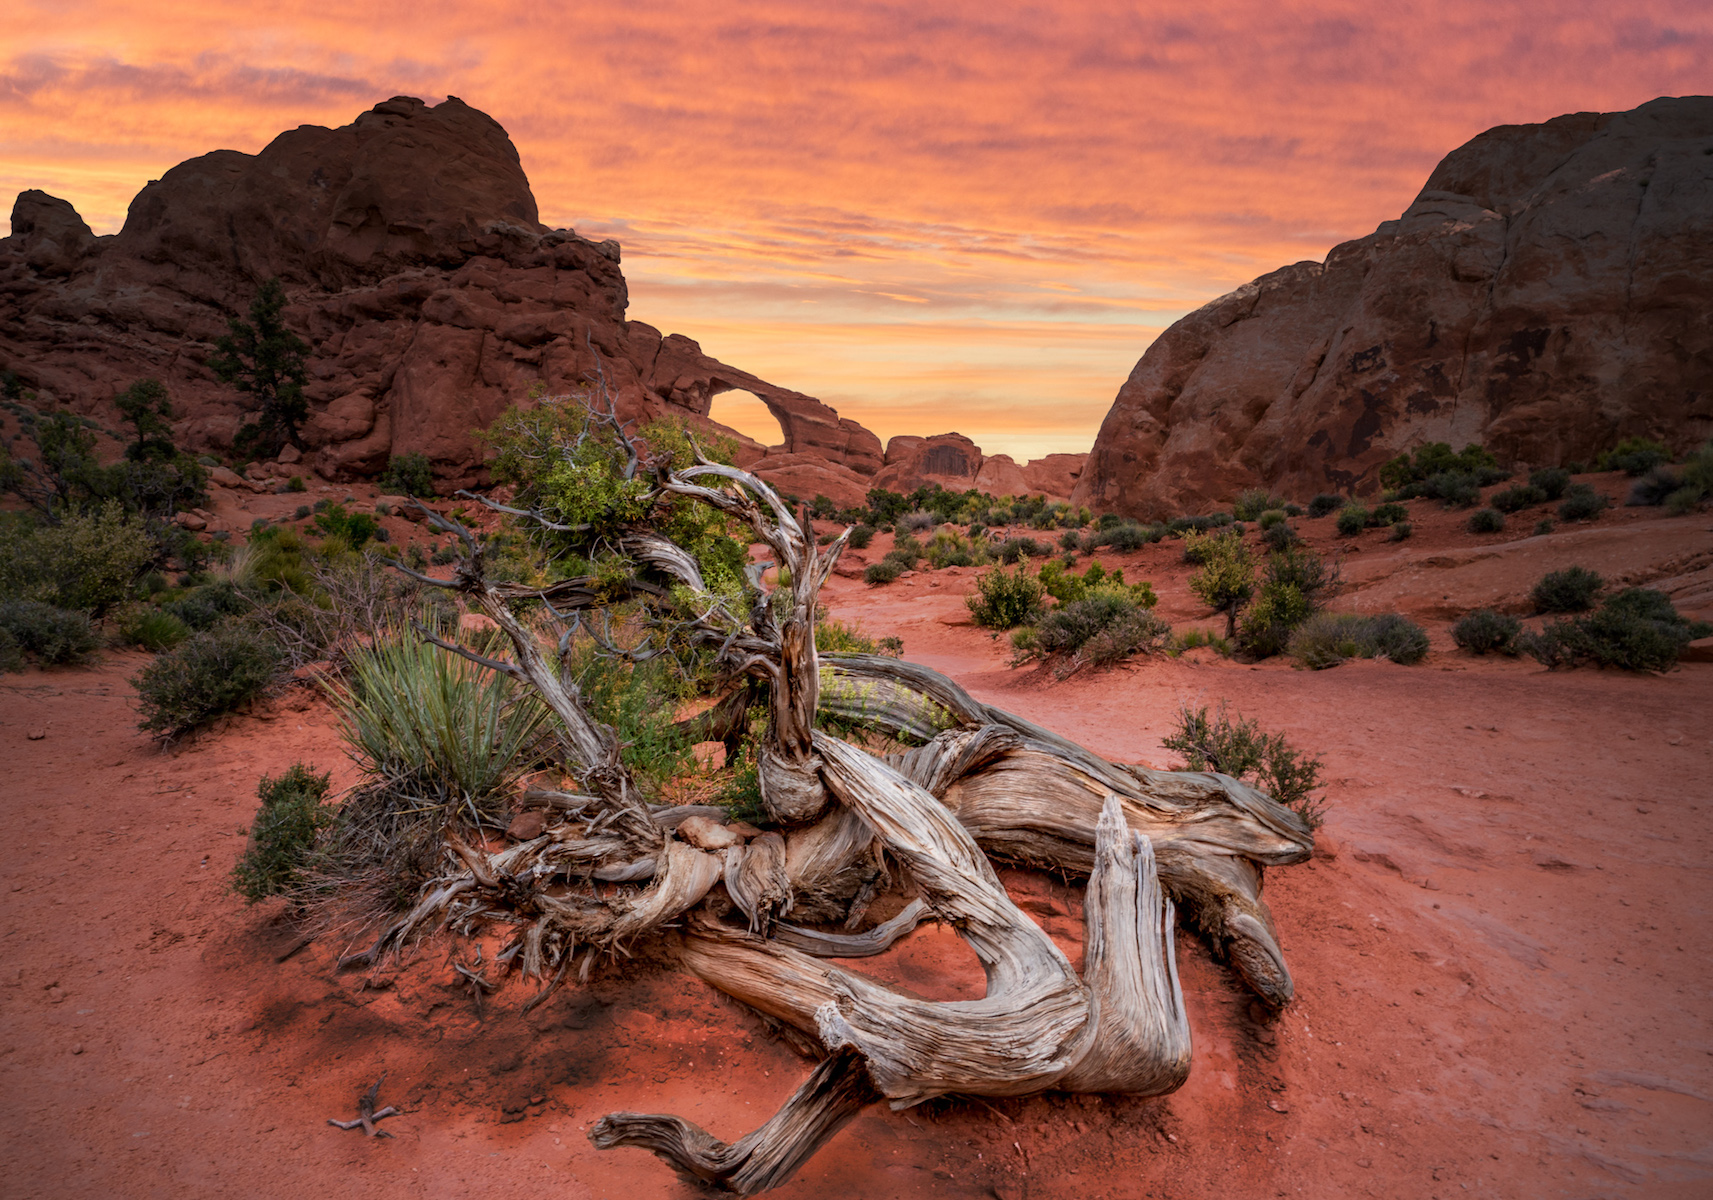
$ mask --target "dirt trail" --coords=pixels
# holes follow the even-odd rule
[[[1713,1179],[1713,1009],[1708,986],[1713,808],[1713,665],[1691,664],[1660,678],[1472,659],[1452,651],[1441,625],[1426,664],[1355,663],[1313,674],[1283,664],[1159,659],[1057,682],[1006,668],[1000,647],[960,617],[970,574],[935,573],[878,590],[841,578],[828,589],[831,608],[874,633],[901,633],[909,656],[954,675],[980,696],[1123,760],[1171,763],[1160,745],[1179,702],[1228,702],[1326,755],[1333,805],[1317,859],[1266,881],[1300,999],[1269,1020],[1191,935],[1178,944],[1195,1041],[1195,1071],[1183,1091],[1159,1100],[1047,1097],[866,1112],[777,1195],[828,1200],[848,1197],[1707,1196]],[[7,1109],[0,1158],[7,1196],[691,1196],[699,1194],[642,1151],[594,1152],[582,1130],[611,1109],[678,1112],[732,1138],[767,1116],[809,1068],[755,1020],[696,982],[652,962],[631,962],[520,1017],[528,989],[508,986],[479,1016],[434,942],[407,969],[373,982],[330,971],[336,947],[313,945],[276,964],[295,941],[272,907],[247,908],[224,890],[261,774],[303,759],[350,778],[329,712],[301,691],[164,755],[135,732],[128,678],[146,659],[121,652],[90,668],[0,677],[0,761],[6,764],[0,1068]],[[959,998],[980,987],[972,957],[949,933],[928,929],[874,971],[924,994]],[[1011,871],[1006,882],[1052,934],[1074,950],[1080,921],[1074,889]],[[1107,560],[1154,580],[1172,620],[1194,615],[1177,566],[1157,547]],[[379,1141],[329,1127],[383,1071],[382,1101],[406,1108]]]

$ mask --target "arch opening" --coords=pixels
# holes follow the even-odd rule
[[[711,396],[707,417],[769,448],[782,446],[786,440],[783,427],[762,399],[747,391],[732,389]]]

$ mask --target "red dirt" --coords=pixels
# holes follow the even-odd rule
[[[1660,678],[1587,670],[1547,674],[1530,661],[1475,659],[1452,649],[1443,618],[1477,602],[1516,606],[1539,571],[1572,562],[1659,582],[1689,611],[1710,616],[1713,549],[1707,518],[1613,515],[1539,540],[1472,539],[1458,516],[1416,504],[1416,538],[1394,546],[1367,532],[1345,564],[1350,608],[1400,607],[1428,624],[1436,648],[1423,665],[1354,662],[1323,673],[1188,654],[1057,681],[1005,668],[1002,648],[961,617],[973,573],[920,575],[882,589],[836,578],[826,597],[837,616],[904,638],[906,655],[952,674],[977,694],[1123,760],[1171,763],[1160,746],[1179,701],[1229,703],[1325,755],[1332,807],[1315,861],[1267,876],[1298,999],[1281,1017],[1265,1016],[1190,934],[1178,941],[1196,1061],[1187,1087],[1162,1099],[1051,1096],[868,1110],[811,1160],[780,1197],[837,1197],[1706,1196],[1713,1187],[1713,1007],[1708,1001],[1709,853],[1713,848],[1713,665],[1691,663]],[[330,969],[337,947],[313,945],[277,964],[296,939],[271,906],[247,908],[225,889],[260,776],[302,758],[351,780],[329,712],[301,689],[163,754],[136,732],[128,679],[147,659],[117,652],[96,666],[0,679],[0,755],[8,765],[0,1066],[9,1100],[0,1153],[7,1196],[696,1196],[644,1151],[594,1152],[583,1129],[608,1110],[675,1111],[733,1138],[769,1115],[809,1068],[749,1014],[663,964],[631,961],[520,1016],[528,988],[510,985],[478,1016],[436,943],[375,984]],[[947,932],[928,928],[869,969],[926,996],[965,997],[981,985],[971,955]],[[1156,584],[1166,617],[1214,626],[1189,596],[1172,546],[1100,559]],[[1057,939],[1074,949],[1081,935],[1075,889],[1010,871],[1006,883]],[[382,1141],[329,1128],[384,1071],[381,1101],[405,1108]],[[1331,520],[1298,523],[1323,542]]]

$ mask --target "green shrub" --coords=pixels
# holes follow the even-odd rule
[[[1232,530],[1216,534],[1186,536],[1186,546],[1194,539],[1205,564],[1189,578],[1190,591],[1212,608],[1227,615],[1227,638],[1235,637],[1237,613],[1253,594],[1255,585],[1253,562],[1240,534]]]
[[[1161,741],[1164,747],[1185,755],[1185,770],[1218,772],[1245,783],[1270,796],[1276,802],[1295,812],[1313,829],[1321,826],[1326,806],[1324,793],[1315,795],[1323,786],[1321,757],[1292,747],[1284,735],[1263,733],[1256,721],[1230,716],[1223,702],[1217,714],[1211,717],[1206,706],[1193,710],[1181,707],[1176,732]]]
[[[925,551],[932,569],[943,569],[948,567],[977,565],[978,560],[987,561],[985,551],[980,551],[967,539],[951,530],[943,530],[935,534]]]
[[[164,737],[179,734],[262,693],[273,682],[284,660],[283,651],[270,637],[235,621],[193,636],[171,651],[158,657],[132,680],[138,694],[143,716],[138,728]]]
[[[1122,568],[1109,573],[1098,561],[1093,561],[1082,575],[1071,574],[1063,561],[1050,561],[1041,568],[1039,579],[1042,588],[1061,604],[1070,604],[1100,592],[1110,592],[1125,598],[1142,607],[1151,608],[1157,604],[1157,598],[1149,582],[1126,584]]]
[[[1192,628],[1175,637],[1166,649],[1172,657],[1177,657],[1185,651],[1209,645],[1226,658],[1232,657],[1233,649],[1231,641],[1207,630]]]
[[[1469,517],[1466,528],[1473,534],[1488,534],[1501,532],[1505,526],[1505,516],[1497,510],[1492,508],[1484,508],[1478,510]]]
[[[1343,508],[1347,502],[1346,498],[1340,494],[1322,493],[1313,497],[1308,506],[1308,516],[1314,520],[1326,516]]]
[[[360,513],[349,514],[342,504],[333,504],[316,516],[315,525],[326,537],[342,539],[352,550],[360,549],[364,543],[377,535],[380,527],[372,516]]]
[[[162,610],[195,631],[207,631],[228,617],[242,615],[252,608],[251,604],[240,592],[236,584],[230,579],[217,579],[196,587],[177,599],[162,605]]]
[[[1250,489],[1241,493],[1234,504],[1233,513],[1236,520],[1245,521],[1259,520],[1266,511],[1283,508],[1284,501],[1273,497],[1264,489]]]
[[[86,614],[31,600],[0,601],[0,628],[6,632],[14,653],[32,654],[44,665],[60,665],[80,662],[98,647],[99,641]]]
[[[187,639],[192,631],[180,618],[163,609],[147,605],[138,605],[126,611],[120,620],[119,628],[122,639],[127,645],[139,645],[152,653],[170,649]]]
[[[1278,654],[1285,649],[1294,630],[1320,608],[1337,583],[1338,573],[1319,556],[1306,548],[1293,546],[1271,554],[1256,598],[1244,613],[1238,641],[1245,652],[1257,658]]]
[[[1541,578],[1530,593],[1536,611],[1542,613],[1571,613],[1585,611],[1593,607],[1594,599],[1605,582],[1598,573],[1579,566],[1551,572]]]
[[[1509,477],[1507,473],[1498,468],[1494,456],[1478,444],[1467,444],[1461,452],[1453,454],[1448,443],[1427,443],[1411,454],[1402,454],[1382,466],[1379,476],[1383,487],[1397,493],[1400,500],[1429,495],[1453,502],[1448,490],[1462,496],[1465,485],[1473,485],[1476,490]]]
[[[1018,564],[1026,558],[1044,556],[1048,549],[1031,537],[1013,537],[1007,539],[994,548],[993,553],[997,560],[1006,564]]]
[[[1372,526],[1388,526],[1407,519],[1409,515],[1408,509],[1402,504],[1394,502],[1389,502],[1379,505],[1370,515],[1367,522]]]
[[[1060,547],[1067,551],[1075,552],[1082,549],[1082,536],[1076,529],[1067,529],[1061,536],[1059,540]]]
[[[1535,635],[1523,639],[1523,648],[1551,670],[1589,663],[1629,670],[1664,671],[1675,665],[1688,642],[1713,633],[1713,624],[1689,621],[1677,612],[1667,596],[1653,589],[1629,588],[1608,598],[1599,609],[1589,615],[1552,622]]]
[[[1675,492],[1683,486],[1677,475],[1664,467],[1656,467],[1641,476],[1632,486],[1627,502],[1627,506],[1660,506]]]
[[[1589,520],[1596,517],[1608,507],[1609,502],[1607,497],[1595,491],[1590,485],[1576,484],[1571,486],[1558,509],[1558,518],[1565,522]]]
[[[1546,502],[1548,498],[1545,491],[1531,484],[1522,484],[1503,489],[1493,494],[1489,502],[1494,509],[1507,514],[1518,512],[1525,508]]]
[[[1273,551],[1283,551],[1299,540],[1295,531],[1287,522],[1281,521],[1265,528],[1261,538],[1262,543]]]
[[[1430,645],[1425,629],[1397,614],[1366,615],[1321,613],[1310,618],[1297,628],[1289,643],[1289,653],[1304,665],[1317,670],[1335,666],[1351,658],[1385,658],[1404,665],[1417,664],[1426,654]]]
[[[117,500],[110,500],[92,512],[65,514],[57,524],[41,524],[27,515],[11,514],[0,517],[0,599],[28,599],[100,615],[108,608],[129,598],[139,575],[150,565],[157,552],[139,517],[127,516]]]
[[[1561,498],[1571,482],[1571,472],[1563,467],[1539,468],[1529,475],[1529,485],[1540,490],[1543,494],[1545,501],[1554,501]]]
[[[1549,518],[1542,518],[1536,525],[1534,532],[1534,536],[1542,536],[1552,533],[1555,527],[1553,520]]]
[[[1613,448],[1600,454],[1596,461],[1596,471],[1623,471],[1631,476],[1640,476],[1665,463],[1670,461],[1670,452],[1663,444],[1646,438],[1630,437],[1622,440]]]
[[[23,653],[14,636],[5,627],[0,627],[0,674],[23,671],[25,665]]]
[[[1360,504],[1351,503],[1339,512],[1336,523],[1337,532],[1342,536],[1354,536],[1362,532],[1369,524],[1369,510]]]
[[[1399,521],[1392,526],[1388,541],[1396,542],[1408,539],[1413,534],[1413,525],[1407,521]]]
[[[1263,532],[1275,526],[1286,522],[1288,514],[1281,508],[1266,510],[1256,519],[1259,526]]]
[[[1170,635],[1170,626],[1141,605],[1123,595],[1103,590],[1084,599],[1049,610],[1035,623],[1033,642],[1026,657],[1075,656],[1084,664],[1105,665],[1140,652],[1161,649]]]
[[[420,450],[412,450],[407,454],[396,454],[387,460],[387,468],[379,478],[380,489],[401,496],[433,496],[433,465],[426,454],[421,454]]]
[[[1166,530],[1158,526],[1143,526],[1134,522],[1122,521],[1103,528],[1085,539],[1085,548],[1090,551],[1106,545],[1117,552],[1133,552],[1164,537]]]
[[[1021,566],[1011,572],[998,567],[977,577],[977,591],[964,598],[975,623],[986,628],[1003,630],[1030,623],[1040,611],[1044,590],[1041,580]]]
[[[1446,472],[1431,477],[1419,485],[1415,485],[1414,494],[1442,500],[1446,507],[1471,507],[1481,501],[1482,476],[1461,472]]]
[[[848,544],[853,548],[859,550],[866,549],[870,544],[876,532],[874,527],[865,523],[854,525]]]
[[[334,810],[323,802],[330,785],[330,773],[316,774],[299,761],[277,778],[263,775],[256,791],[261,804],[249,828],[247,847],[232,871],[233,890],[251,903],[290,891],[302,882],[303,872],[312,859],[319,834],[333,821]]]
[[[1480,609],[1465,615],[1454,624],[1451,633],[1456,645],[1478,655],[1490,653],[1517,654],[1517,644],[1522,631],[1521,623],[1517,618],[1488,609]]]
[[[891,583],[901,576],[907,568],[889,556],[880,562],[871,564],[865,568],[863,576],[865,582],[872,585]]]
[[[292,493],[301,493],[307,490],[306,483],[301,475],[293,475],[287,480],[286,491]]]

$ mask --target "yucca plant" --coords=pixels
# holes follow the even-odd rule
[[[332,689],[350,751],[367,774],[401,792],[413,793],[422,806],[466,806],[474,816],[536,763],[533,748],[550,714],[534,693],[519,693],[509,679],[433,646],[407,637],[388,637],[351,654],[348,685]]]

